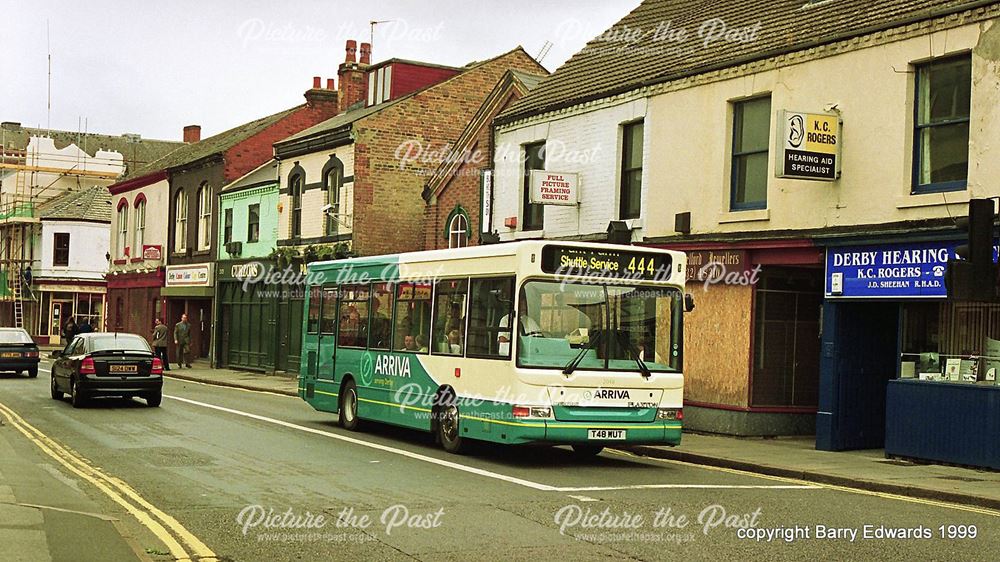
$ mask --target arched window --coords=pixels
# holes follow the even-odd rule
[[[303,189],[304,177],[302,173],[293,172],[289,181],[289,190],[292,201],[291,218],[291,237],[296,238],[301,236],[302,195]]]
[[[210,247],[211,235],[212,189],[207,183],[203,183],[199,188],[198,193],[198,218],[197,241],[199,250],[206,250]]]
[[[326,190],[326,204],[330,205],[331,209],[327,215],[326,235],[335,235],[339,233],[340,217],[341,210],[340,205],[340,188],[342,180],[341,167],[331,167],[325,172],[324,181],[324,186]]]
[[[135,257],[142,257],[144,241],[145,217],[146,203],[145,199],[141,199],[136,202],[134,214],[134,243],[132,249],[132,255]]]
[[[174,251],[179,253],[187,250],[187,219],[188,207],[186,194],[182,188],[175,194],[174,201],[175,222],[174,241]]]
[[[116,257],[124,260],[127,255],[126,250],[128,243],[128,207],[127,203],[123,203],[118,206],[117,219]]]
[[[449,239],[449,248],[460,248],[468,245],[468,231],[469,229],[468,220],[464,212],[454,212],[449,223],[448,229]]]

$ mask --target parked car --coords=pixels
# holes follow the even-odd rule
[[[26,372],[29,377],[38,377],[39,350],[37,345],[23,328],[0,328],[0,371]]]
[[[148,406],[155,407],[160,405],[162,397],[163,372],[161,360],[154,355],[147,341],[142,336],[126,333],[104,332],[94,332],[76,335],[62,351],[52,352],[54,360],[51,370],[51,395],[53,399],[62,399],[67,392],[74,407],[81,407],[91,398],[97,396],[117,396],[130,397],[137,396],[145,399]]]

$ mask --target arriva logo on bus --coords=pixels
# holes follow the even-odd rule
[[[407,356],[402,356],[382,354],[374,354],[368,351],[362,358],[360,362],[360,374],[362,383],[366,386],[370,386],[374,380],[374,376],[389,376],[405,378],[411,378],[411,368],[410,361],[411,357]]]

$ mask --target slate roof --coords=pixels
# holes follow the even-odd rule
[[[16,123],[5,123],[0,132],[0,142],[7,149],[26,150],[31,137],[45,137],[53,139],[56,148],[61,149],[73,144],[91,156],[95,156],[98,150],[114,151],[122,154],[126,167],[126,173],[144,166],[185,145],[180,142],[141,138],[136,143],[130,137],[93,133],[80,133],[71,131],[53,130],[23,127]]]
[[[965,0],[754,0],[646,0],[608,30],[592,40],[530,93],[502,113],[497,121],[502,123],[630,91],[637,88],[795,51],[962,10],[983,3]],[[753,41],[732,42],[721,39],[706,42],[712,27],[701,27],[712,21],[720,31],[720,20],[727,30],[746,30]],[[686,31],[685,41],[671,41],[669,31],[676,32]]]
[[[123,178],[130,179],[151,173],[188,164],[224,152],[239,143],[259,133],[273,124],[304,106],[302,104],[268,116],[246,123],[204,139],[196,143],[187,144],[159,159],[150,163]]]
[[[74,220],[110,223],[112,218],[111,201],[111,195],[107,188],[101,185],[68,191],[50,199],[39,206],[37,211],[39,219]]]
[[[269,184],[277,184],[279,180],[277,176],[277,161],[272,159],[225,186],[219,193],[224,194]]]

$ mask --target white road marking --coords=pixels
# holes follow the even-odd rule
[[[166,395],[163,397],[193,405],[216,410],[321,436],[405,457],[522,486],[541,491],[562,492],[589,491],[605,491],[666,488],[691,489],[705,488],[710,489],[820,489],[820,486],[807,485],[711,485],[689,484],[659,484],[593,487],[561,487],[539,483],[421,454],[301,425],[273,418],[180,397]]]
[[[569,495],[568,497],[572,498],[578,501],[585,502],[597,502],[601,500],[599,500],[588,496],[578,495]]]

